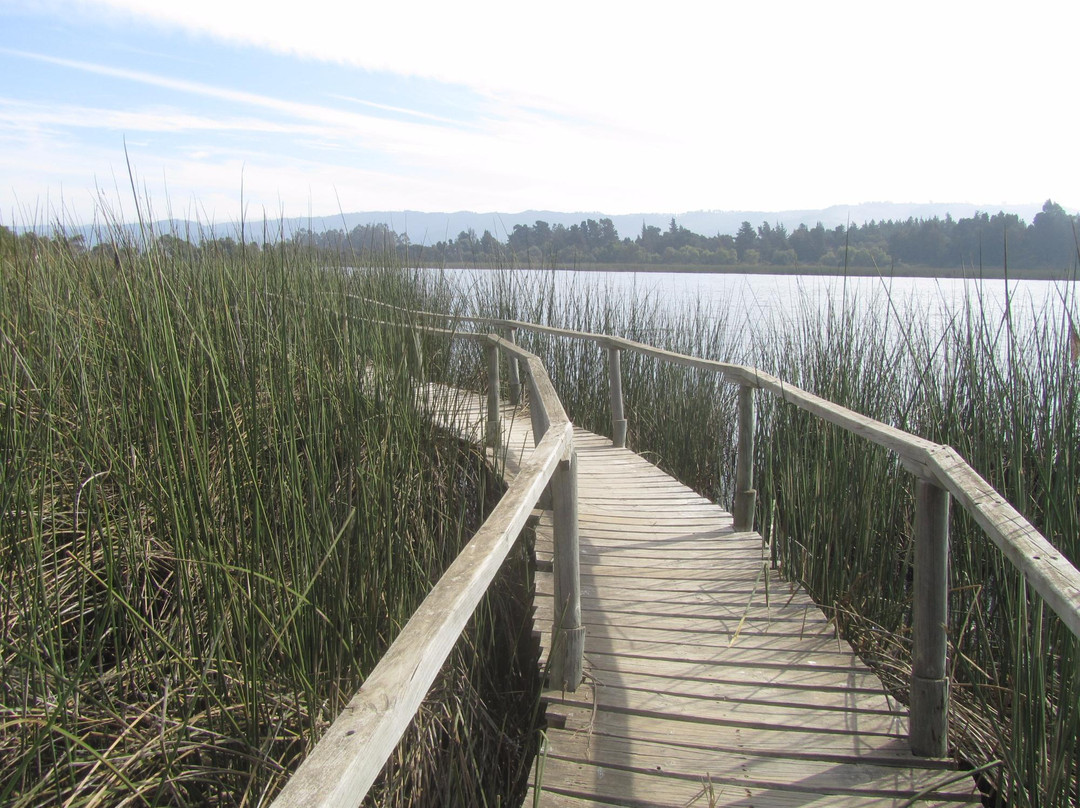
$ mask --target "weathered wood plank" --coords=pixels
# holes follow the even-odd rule
[[[838,642],[832,627],[822,621],[814,626],[815,630],[806,630],[797,623],[772,624],[761,621],[756,622],[735,618],[725,621],[706,618],[685,618],[660,615],[622,615],[583,610],[581,614],[582,624],[587,627],[589,635],[598,637],[648,639],[672,638],[676,642],[683,637],[690,643],[731,645],[738,644],[743,648],[765,647],[798,649],[837,648]],[[538,620],[551,619],[552,605],[549,601],[534,611]]]
[[[547,690],[545,697],[549,704],[574,705],[587,710],[596,702],[599,710],[626,715],[629,726],[637,715],[712,724],[717,723],[774,730],[854,733],[887,737],[905,737],[907,723],[904,714],[877,703],[877,708],[863,707],[861,703],[851,703],[839,709],[832,706],[780,700],[729,699],[624,688],[612,685],[592,686],[584,685],[572,694]]]
[[[754,688],[761,699],[798,698],[787,691],[805,691],[826,702],[834,698],[837,702],[870,697],[872,703],[890,705],[894,703],[883,694],[879,679],[867,670],[848,672],[842,675],[830,670],[796,671],[784,668],[765,669],[728,667],[720,668],[710,664],[682,660],[666,661],[597,653],[590,655],[590,676],[600,685],[627,683],[647,683],[655,692],[718,693],[730,695],[728,688]]]
[[[619,805],[644,805],[683,808],[694,803],[720,808],[724,806],[773,806],[780,808],[799,806],[836,806],[840,808],[879,808],[883,806],[902,806],[910,794],[899,793],[895,790],[871,790],[862,794],[855,789],[838,791],[818,791],[812,782],[799,787],[776,785],[743,785],[732,778],[712,776],[707,770],[691,775],[585,764],[549,757],[545,764],[545,782],[552,781],[559,783],[552,790],[573,796],[591,794]],[[951,797],[932,794],[925,804],[945,805],[968,804],[979,801],[972,797],[962,803]]]
[[[865,791],[905,795],[932,788],[950,799],[969,801],[973,794],[973,781],[952,782],[954,771],[946,769],[923,769],[863,762],[856,758],[840,761],[831,759],[767,757],[716,748],[690,746],[614,736],[551,730],[548,734],[550,755],[572,762],[592,763],[679,775],[689,780],[706,770],[715,780],[722,778],[730,783],[758,788],[784,786],[825,794],[837,794],[853,791]]]
[[[687,603],[671,602],[664,600],[623,598],[613,597],[583,597],[583,612],[604,617],[590,617],[590,621],[629,625],[646,624],[657,618],[670,618],[689,621],[696,620],[715,621],[730,629],[742,625],[742,631],[768,631],[773,627],[781,634],[794,634],[811,636],[820,633],[833,633],[833,624],[819,611],[808,605],[746,611],[746,602],[718,603],[714,600]],[[536,596],[536,608],[549,608],[549,596],[540,591]]]
[[[948,761],[916,759],[911,755],[906,739],[897,734],[884,736],[847,732],[818,732],[813,729],[795,730],[719,722],[698,722],[682,717],[639,714],[631,717],[619,712],[594,709],[573,704],[552,703],[548,707],[548,720],[552,726],[584,734],[592,733],[751,753],[769,757],[822,758],[826,756],[848,759],[864,758],[876,764],[893,760],[898,765],[936,768],[949,767]]]
[[[740,582],[727,585],[720,582],[706,580],[681,581],[671,578],[655,578],[647,581],[622,578],[616,575],[590,575],[582,578],[582,597],[592,597],[607,594],[614,596],[617,589],[622,594],[639,592],[641,601],[658,600],[673,602],[705,602],[721,604],[735,604],[742,608],[746,608],[748,596],[757,592],[757,603],[764,608],[778,608],[792,605],[801,606],[814,604],[803,590],[791,590],[787,584],[772,587],[769,593],[764,592],[762,587],[755,587],[749,582]],[[538,591],[550,594],[552,590],[538,580]]]

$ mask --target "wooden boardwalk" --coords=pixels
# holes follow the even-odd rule
[[[781,580],[770,568],[759,533],[734,533],[731,516],[627,449],[613,448],[610,440],[575,429],[578,469],[583,623],[586,627],[584,684],[574,693],[545,691],[548,730],[525,805],[583,808],[590,806],[840,806],[969,805],[981,801],[972,781],[946,761],[915,759],[908,750],[906,708],[893,700],[802,589]],[[545,511],[537,528],[536,628],[546,648],[552,619],[551,518]],[[528,416],[504,407],[503,434],[508,476],[533,444]],[[477,437],[485,402],[470,398],[450,407],[461,432]]]

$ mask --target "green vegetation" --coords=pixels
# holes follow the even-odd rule
[[[844,273],[1000,277],[1071,279],[1076,275],[1076,248],[1080,217],[1069,215],[1060,205],[1048,200],[1029,225],[1015,214],[978,213],[971,217],[871,221],[833,227],[801,225],[789,232],[785,225],[744,221],[734,234],[702,234],[691,231],[672,218],[667,229],[643,224],[639,234],[620,237],[611,218],[589,219],[567,226],[538,220],[532,225],[516,224],[503,242],[486,229],[480,236],[472,228],[431,244],[413,243],[384,224],[361,224],[350,229],[332,228],[320,231],[302,228],[289,237],[295,247],[315,252],[332,265],[363,265],[392,256],[401,265],[436,267],[502,267],[606,269],[669,269],[679,271],[769,272],[812,274]],[[211,229],[188,225],[185,233],[164,233],[158,237],[157,250],[172,257],[183,258],[207,249],[230,258],[257,253],[277,235],[260,230],[221,237]],[[75,254],[87,250],[86,238],[80,234],[64,240]],[[18,237],[0,225],[0,243],[35,239],[33,233]],[[111,254],[112,246],[95,242],[89,251]]]
[[[935,332],[928,312],[900,309],[888,300],[846,300],[823,315],[809,307],[749,347],[718,310],[671,311],[669,301],[607,294],[602,282],[563,290],[554,278],[497,271],[478,276],[477,287],[451,296],[435,276],[401,269],[399,244],[373,238],[360,251],[335,255],[290,241],[262,249],[231,240],[112,239],[88,251],[74,239],[16,236],[0,232],[0,570],[0,803],[248,805],[272,795],[382,653],[497,495],[480,455],[431,426],[414,391],[413,372],[481,386],[480,352],[464,342],[425,337],[419,369],[411,337],[364,302],[509,318],[627,337],[683,353],[756,365],[819,395],[932,440],[952,444],[1073,561],[1080,561],[1080,374],[1067,327],[1013,313],[999,323],[977,299]],[[903,699],[909,663],[912,479],[890,454],[760,394],[757,448],[758,524],[783,575],[804,582],[849,639]],[[1005,805],[1075,806],[1080,785],[1080,648],[970,519],[953,507],[950,619],[953,752],[973,765],[1000,758],[984,779]],[[457,649],[371,799],[392,806],[453,793],[465,804],[491,804],[521,787],[535,738],[536,670],[526,641],[528,563],[520,547]],[[709,374],[626,354],[623,367],[630,445],[707,496],[729,505],[734,472],[735,390]],[[572,419],[597,432],[609,432],[605,356],[593,345],[522,332],[518,341],[542,357]]]
[[[1075,564],[1080,560],[1080,379],[1067,328],[1034,317],[1035,328],[1014,329],[1020,318],[991,322],[977,299],[938,335],[916,311],[894,316],[882,301],[870,314],[856,302],[830,313],[823,322],[804,324],[767,347],[759,360],[793,383],[910,432],[953,446]],[[949,632],[954,716],[952,741],[958,755],[976,764],[997,756],[1006,763],[997,783],[1007,805],[1075,805],[1080,777],[1080,658],[1077,640],[1023,583],[1021,577],[965,512],[952,508]],[[865,654],[881,668],[898,692],[906,687],[910,615],[913,496],[910,477],[891,456],[791,408],[773,404],[764,413],[761,489],[766,493],[763,532],[773,540],[775,557],[822,602],[833,606],[840,628],[861,639]]]
[[[538,221],[533,225],[515,225],[503,243],[486,230],[479,236],[472,229],[428,246],[413,244],[382,225],[361,225],[347,233],[335,228],[321,233],[301,231],[294,237],[298,243],[343,256],[376,246],[393,248],[405,261],[428,266],[478,266],[507,265],[540,268],[553,266],[587,268],[593,265],[671,267],[749,271],[793,271],[802,266],[831,270],[895,271],[899,267],[931,268],[977,276],[984,271],[998,273],[1007,265],[1010,271],[1053,277],[1074,277],[1077,233],[1080,217],[1069,216],[1060,205],[1048,200],[1029,225],[1014,214],[979,213],[972,217],[872,221],[827,229],[820,223],[812,227],[803,224],[790,232],[781,224],[743,222],[736,234],[697,234],[678,224],[673,217],[667,230],[643,224],[639,235],[620,237],[611,219],[587,220],[568,226]]]
[[[1080,559],[1080,373],[1068,327],[1013,311],[1005,321],[993,320],[978,298],[935,332],[929,312],[899,309],[888,300],[845,300],[821,317],[814,300],[748,349],[726,323],[724,311],[672,311],[667,301],[616,297],[598,285],[560,291],[553,276],[529,284],[513,273],[489,273],[468,293],[473,313],[617,335],[700,357],[753,364],[835,402],[934,441],[951,444],[1074,562]],[[803,583],[899,698],[906,699],[910,646],[913,480],[893,454],[760,393],[757,445],[758,524],[783,575]],[[1020,806],[1076,806],[1080,784],[1080,654],[1077,640],[1023,583],[1020,575],[955,503],[951,519],[950,674],[954,682],[950,746],[957,758],[974,766],[1000,758],[1004,765],[986,772],[984,783],[1004,804]],[[622,360],[630,445],[708,497],[730,505],[734,471],[735,387],[719,384],[715,375],[624,353]],[[574,421],[610,435],[605,359],[595,345],[522,332],[517,340],[542,357]]]
[[[328,266],[288,242],[267,250],[236,247],[244,240],[207,242],[198,249],[173,236],[125,241],[118,228],[103,245],[87,252],[77,240],[0,233],[0,743],[0,805],[254,805],[270,798],[357,687],[500,493],[480,453],[434,428],[417,397],[407,360],[412,336],[372,321],[385,313],[366,310],[362,298],[413,307],[443,305],[438,288],[375,257],[361,270]],[[424,707],[372,793],[380,805],[416,804],[414,795],[456,795],[463,805],[493,804],[518,794],[528,770],[537,693],[535,649],[528,648],[527,551],[519,547],[453,653]]]

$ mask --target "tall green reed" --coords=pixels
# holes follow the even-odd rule
[[[479,453],[435,427],[415,386],[407,336],[356,302],[373,298],[412,308],[438,304],[440,291],[396,266],[334,267],[285,244],[262,250],[167,250],[149,234],[133,240],[114,227],[111,248],[77,255],[56,239],[4,251],[0,276],[0,545],[0,802],[13,805],[64,804],[244,805],[267,801],[357,687],[499,495]],[[528,621],[510,580],[486,601],[439,681],[447,702],[426,707],[410,744],[403,745],[381,788],[386,804],[400,804],[453,779],[465,794],[513,793],[527,770],[527,725],[533,665],[510,653]],[[453,721],[437,716],[452,704]]]

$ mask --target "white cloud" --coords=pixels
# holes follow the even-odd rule
[[[278,152],[241,153],[200,137],[185,158],[149,150],[137,158],[146,170],[167,171],[172,188],[197,176],[236,196],[236,167],[246,162],[253,184],[270,199],[309,199],[317,212],[336,209],[335,187],[356,206],[475,209],[546,207],[626,212],[648,209],[811,207],[868,200],[1037,200],[1080,187],[1080,165],[1073,156],[1077,120],[1072,88],[1074,33],[1080,26],[1080,3],[1032,2],[1007,16],[982,3],[915,0],[902,6],[861,2],[671,3],[548,2],[541,6],[501,2],[342,4],[333,0],[313,0],[279,11],[251,0],[162,3],[145,0],[82,0],[82,13],[128,26],[134,20],[289,55],[464,86],[488,101],[477,118],[459,122],[410,103],[380,103],[342,93],[325,103],[300,102],[239,90],[240,77],[223,77],[218,87],[164,75],[47,57],[72,69],[186,93],[194,109],[5,108],[21,127],[45,131],[62,142],[69,127],[97,127],[123,132],[253,133],[282,138]],[[218,117],[198,108],[198,98],[229,102],[238,112]]]
[[[141,110],[123,110],[75,105],[34,103],[0,97],[0,127],[10,129],[31,129],[41,127],[65,127],[113,130],[121,132],[185,132],[194,131],[284,133],[299,135],[324,134],[325,127],[273,121],[250,117],[233,117],[225,118],[194,114],[171,108],[153,108]]]

